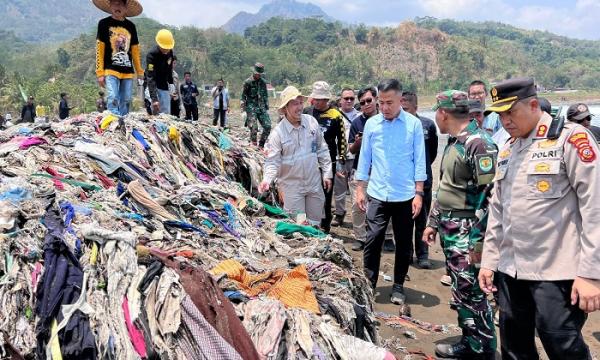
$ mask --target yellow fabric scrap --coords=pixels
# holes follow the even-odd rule
[[[51,325],[50,331],[51,331],[50,349],[51,349],[52,360],[62,360],[62,355],[59,342],[57,326],[58,326],[56,319],[53,319]]]
[[[180,138],[180,134],[176,127],[172,125],[170,127],[169,125],[168,138],[172,141],[176,141],[178,142]]]
[[[195,178],[194,174],[191,171],[188,167],[181,162],[179,161],[178,163],[180,168],[186,177],[191,180],[194,180]]]
[[[97,261],[98,251],[98,247],[96,242],[94,242],[92,246],[92,248],[90,258],[90,263],[91,265],[95,265]]]
[[[103,130],[107,129],[113,121],[117,120],[119,118],[112,114],[109,114],[111,115],[107,115],[105,118],[104,117],[100,125],[100,128]]]

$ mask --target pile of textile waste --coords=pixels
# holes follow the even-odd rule
[[[353,267],[352,260],[340,241],[307,229],[281,217],[269,217],[274,208],[252,196],[261,178],[262,153],[248,144],[246,129],[224,133],[204,124],[179,122],[169,116],[151,117],[136,113],[123,118],[94,113],[55,123],[39,123],[30,128],[14,126],[0,133],[0,341],[0,359],[393,359],[391,354],[380,347],[372,305],[372,293],[363,274]]]

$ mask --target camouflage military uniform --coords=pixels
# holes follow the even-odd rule
[[[469,262],[469,251],[480,252],[488,214],[480,215],[486,204],[495,171],[497,148],[487,133],[479,128],[474,120],[456,137],[450,137],[442,159],[440,181],[436,201],[431,211],[428,226],[438,230],[452,281],[451,288],[454,306],[458,312],[458,322],[463,332],[463,339],[475,353],[490,353],[496,350],[496,339],[491,308],[485,295],[480,288],[478,282],[478,266]]]
[[[241,100],[244,104],[247,117],[247,123],[251,133],[251,142],[257,142],[258,132],[258,127],[257,120],[261,124],[263,131],[260,138],[259,146],[263,147],[271,131],[271,121],[268,112],[269,107],[268,102],[268,96],[265,79],[261,78],[255,80],[251,77],[244,81]]]

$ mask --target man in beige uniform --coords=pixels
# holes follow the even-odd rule
[[[500,334],[503,359],[539,359],[534,339],[536,329],[549,359],[592,359],[581,333],[587,313],[600,310],[600,169],[598,159],[599,149],[588,130],[578,124],[566,123],[562,129],[557,128],[551,117],[540,110],[533,79],[511,79],[497,85],[491,92],[494,103],[486,111],[498,112],[503,126],[513,138],[499,151],[493,196],[490,204],[489,219],[484,245],[479,279],[481,288],[488,293],[496,290],[493,284],[494,275],[498,276],[500,319]]]
[[[323,187],[327,190],[331,190],[333,174],[330,153],[316,118],[306,114],[302,114],[304,98],[294,86],[288,86],[281,94],[282,102],[278,110],[283,118],[271,133],[265,146],[266,155],[263,180],[259,186],[259,193],[268,191],[272,182],[277,179],[278,188],[283,192],[284,208],[290,215],[305,214],[311,225],[318,225],[323,217],[325,198]]]

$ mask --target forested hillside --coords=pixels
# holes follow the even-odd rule
[[[339,90],[343,85],[362,86],[375,83],[382,78],[395,77],[401,79],[405,86],[429,95],[445,88],[462,88],[476,77],[489,82],[522,75],[534,76],[539,84],[547,88],[568,87],[583,89],[600,89],[600,42],[569,39],[544,32],[523,30],[499,23],[476,23],[420,18],[392,28],[357,26],[352,27],[312,18],[297,20],[273,18],[266,22],[247,29],[243,36],[227,33],[220,29],[172,28],[176,39],[175,51],[179,59],[178,72],[191,71],[197,83],[211,83],[221,77],[225,79],[234,96],[238,96],[241,82],[250,75],[250,66],[258,60],[266,65],[266,79],[279,89],[290,83],[307,88],[315,80],[327,80]],[[0,57],[0,110],[19,107],[23,93],[35,95],[39,101],[49,105],[57,102],[60,91],[68,91],[80,107],[91,110],[97,93],[94,72],[94,52],[95,32],[91,31],[67,42],[56,45],[38,45],[22,42],[13,32],[1,31],[0,36],[0,50],[4,56]],[[152,19],[135,18],[144,54],[154,43],[154,34],[163,26]]]

